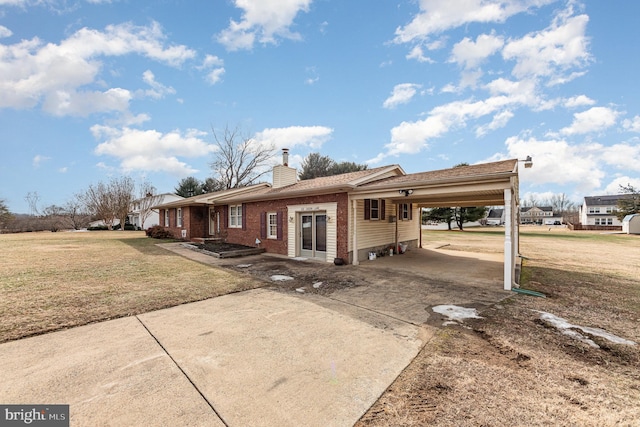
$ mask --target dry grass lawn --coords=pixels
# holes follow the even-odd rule
[[[595,348],[562,333],[541,319],[539,311],[549,312],[579,326],[598,328],[640,344],[640,236],[571,232],[561,227],[522,227],[520,253],[525,256],[521,287],[545,293],[547,299],[517,294],[481,312],[482,319],[468,319],[463,326],[444,326],[356,425],[363,426],[640,426],[640,345],[616,344],[602,338],[583,333],[599,345]],[[248,276],[202,265],[154,246],[158,241],[146,238],[142,232],[30,233],[0,236],[0,342],[97,321],[134,314],[260,286],[262,282]],[[425,241],[439,242],[451,251],[503,252],[504,230],[500,228],[483,228],[457,232],[425,232]]]
[[[504,426],[640,426],[640,236],[601,234],[594,232],[572,232],[560,227],[521,227],[521,254],[525,256],[521,287],[546,293],[547,299],[518,294],[482,312],[483,319],[466,320],[465,325],[442,328],[432,340],[359,422],[358,426]],[[483,228],[457,232],[425,232],[424,238],[446,244],[448,249],[482,252],[502,252],[504,230]],[[639,344],[634,346],[613,343],[605,339],[580,332],[599,344],[596,348],[563,334],[540,319],[540,311],[551,313],[579,326],[598,328]]]
[[[74,232],[6,234],[0,236],[0,342],[11,340],[55,330],[123,316],[132,315],[260,286],[260,283],[246,276],[242,276],[191,261],[155,246],[160,241],[145,237],[144,232]]]

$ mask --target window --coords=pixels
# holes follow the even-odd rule
[[[277,213],[268,213],[267,216],[267,238],[272,239],[277,239],[278,237],[278,220]]]
[[[385,220],[385,199],[364,199],[364,220]]]
[[[379,219],[379,200],[377,199],[373,199],[371,200],[370,209],[370,219],[375,220]]]
[[[169,227],[169,211],[167,208],[164,212],[164,221],[165,227]]]
[[[600,213],[600,208],[591,207],[590,209],[589,207],[589,213],[591,214],[596,213]]]
[[[400,207],[400,219],[404,221],[407,220],[412,220],[412,204],[401,204]]]
[[[242,228],[242,205],[236,205],[234,206],[229,206],[229,228]]]
[[[181,208],[177,208],[177,227],[182,227],[182,210]]]
[[[611,218],[607,218],[607,225],[613,225],[613,219]]]
[[[613,208],[611,207],[606,207],[606,214],[607,212],[609,214],[613,212]]]

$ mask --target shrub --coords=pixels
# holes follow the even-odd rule
[[[148,237],[159,239],[172,239],[173,235],[169,231],[164,229],[164,227],[157,225],[147,229],[145,232]]]

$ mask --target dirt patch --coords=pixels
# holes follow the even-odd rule
[[[333,264],[309,260],[296,260],[271,257],[263,257],[258,260],[240,258],[228,263],[222,264],[221,266],[238,272],[250,275],[265,282],[267,287],[283,291],[294,292],[298,289],[304,292],[322,295],[329,295],[337,290],[359,286],[369,283],[369,278],[353,266],[345,265],[337,266]],[[273,280],[271,276],[284,276],[291,277],[291,280]]]

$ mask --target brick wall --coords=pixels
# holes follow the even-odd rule
[[[289,228],[294,226],[287,217],[287,206],[292,205],[337,202],[338,217],[337,230],[338,234],[337,249],[338,256],[348,261],[348,197],[346,193],[337,193],[328,195],[303,197],[297,198],[246,203],[243,221],[246,228],[229,228],[228,211],[228,206],[217,206],[215,211],[220,212],[222,232],[226,234],[226,242],[235,243],[256,247],[256,238],[261,241],[259,246],[265,248],[267,252],[288,255],[288,244],[287,239]],[[261,218],[266,213],[278,213],[282,214],[282,240],[263,238],[261,234]]]
[[[186,230],[185,240],[189,240],[195,237],[208,237],[208,207],[198,206],[186,206],[182,208],[182,227],[177,227],[177,208],[168,209],[169,213],[169,227],[164,227],[165,223],[165,209],[160,209],[160,225],[170,232],[177,239],[182,239],[182,231]]]

